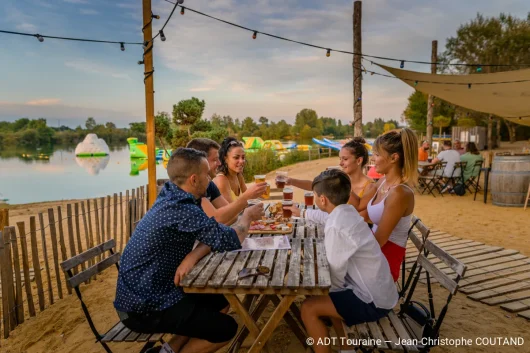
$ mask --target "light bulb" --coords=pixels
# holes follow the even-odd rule
[[[404,67],[404,60],[402,60],[400,64],[400,68],[403,69]]]
[[[330,57],[331,53],[331,49],[327,49],[327,51],[326,56],[329,57]]]
[[[186,14],[185,13],[185,9],[186,8],[182,7],[180,13],[182,15]]]
[[[255,39],[257,38],[257,33],[259,32],[255,31],[254,30],[252,38]]]
[[[473,84],[469,83],[468,85],[468,89],[471,89],[471,85]]]
[[[414,84],[415,88],[418,84],[418,81],[415,81]]]
[[[152,18],[157,19],[157,20],[161,18],[160,17],[159,15],[152,15]]]
[[[39,34],[34,35],[36,36],[39,42],[43,42],[44,41],[44,37],[43,37]]]
[[[148,47],[149,43],[148,41],[144,41],[143,46],[144,51],[147,47]]]
[[[163,31],[164,30],[160,30],[159,34],[160,32],[160,35],[161,41],[166,41],[166,38]]]
[[[144,64],[144,61],[138,61],[138,65],[140,65]]]
[[[125,51],[125,47],[123,41],[121,44],[120,42],[120,47],[121,51]]]

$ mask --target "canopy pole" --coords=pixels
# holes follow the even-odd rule
[[[426,136],[428,144],[431,146],[431,152],[432,150],[433,123],[434,100],[434,96],[430,95],[429,94],[428,99],[427,121],[426,132],[427,136]],[[436,75],[437,49],[437,39],[432,41],[431,64],[431,73]]]
[[[148,42],[147,46],[144,50],[144,81],[145,91],[146,113],[147,156],[148,160],[148,198],[149,206],[152,206],[157,196],[156,177],[155,135],[154,112],[154,105],[153,54],[152,29],[152,17],[151,0],[142,0],[143,4],[143,34],[144,42]]]
[[[363,136],[362,123],[362,69],[361,65],[362,55],[361,57],[362,49],[361,22],[362,14],[362,1],[354,1],[353,26],[353,34],[354,44],[353,42],[354,52],[358,54],[353,56],[353,70],[354,100],[353,104],[354,118],[354,136]]]

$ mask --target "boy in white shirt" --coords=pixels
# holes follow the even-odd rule
[[[316,205],[329,214],[325,227],[325,236],[324,241],[331,274],[331,287],[329,296],[313,296],[305,300],[301,308],[302,319],[309,336],[316,342],[328,336],[328,330],[322,318],[327,317],[331,319],[337,332],[342,333],[341,320],[349,326],[361,323],[376,321],[385,316],[397,304],[398,294],[390,270],[388,262],[384,256],[378,243],[368,226],[353,206],[347,204],[351,187],[349,176],[339,170],[327,170],[316,177],[312,184]],[[331,353],[331,346],[314,344],[313,348],[316,353]]]

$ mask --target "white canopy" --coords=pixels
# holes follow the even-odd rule
[[[459,106],[478,111],[493,114],[505,118],[510,121],[519,124],[530,126],[530,69],[484,74],[460,75],[444,75],[423,73],[398,69],[379,64],[376,64],[392,74],[410,86],[421,92],[432,95]]]

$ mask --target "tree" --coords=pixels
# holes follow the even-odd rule
[[[419,132],[426,132],[427,110],[427,95],[419,91],[416,91],[410,95],[408,99],[408,104],[403,114],[405,118],[411,129],[415,130]]]
[[[116,129],[116,125],[115,124],[111,122],[107,122],[105,125],[106,128],[110,130],[115,129]]]
[[[388,122],[390,123],[385,123],[383,128],[383,132],[385,133],[392,130],[396,129],[396,125],[394,123]]]
[[[92,117],[88,117],[86,121],[85,126],[87,130],[91,131],[95,128],[96,124],[96,122],[94,118]]]
[[[322,121],[319,121],[317,113],[314,110],[305,108],[301,110],[296,116],[294,128],[293,129],[295,133],[301,133],[301,131],[307,124],[311,128],[317,128],[322,131]]]
[[[269,120],[265,117],[264,118],[263,116],[259,118],[259,122],[262,126],[263,125],[267,126],[269,124]]]
[[[204,111],[205,107],[205,101],[194,97],[190,98],[192,99],[178,101],[180,102],[173,106],[173,122],[183,128],[188,130],[188,135],[191,136],[190,128],[196,121],[200,120]]]
[[[146,132],[146,122],[134,122],[129,124],[131,132],[131,133],[136,134],[145,134]]]
[[[439,136],[441,137],[443,128],[446,127],[450,126],[451,122],[451,118],[449,117],[443,116],[441,115],[434,118],[433,119],[433,126],[439,128]]]
[[[242,123],[241,130],[247,133],[247,135],[244,135],[240,137],[247,136],[253,134],[254,131],[259,130],[259,127],[254,121],[251,117],[246,117],[243,121]]]
[[[169,113],[165,112],[158,112],[155,116],[155,135],[161,143],[163,148],[166,149],[164,141],[171,141],[172,133],[170,125],[170,118]]]

